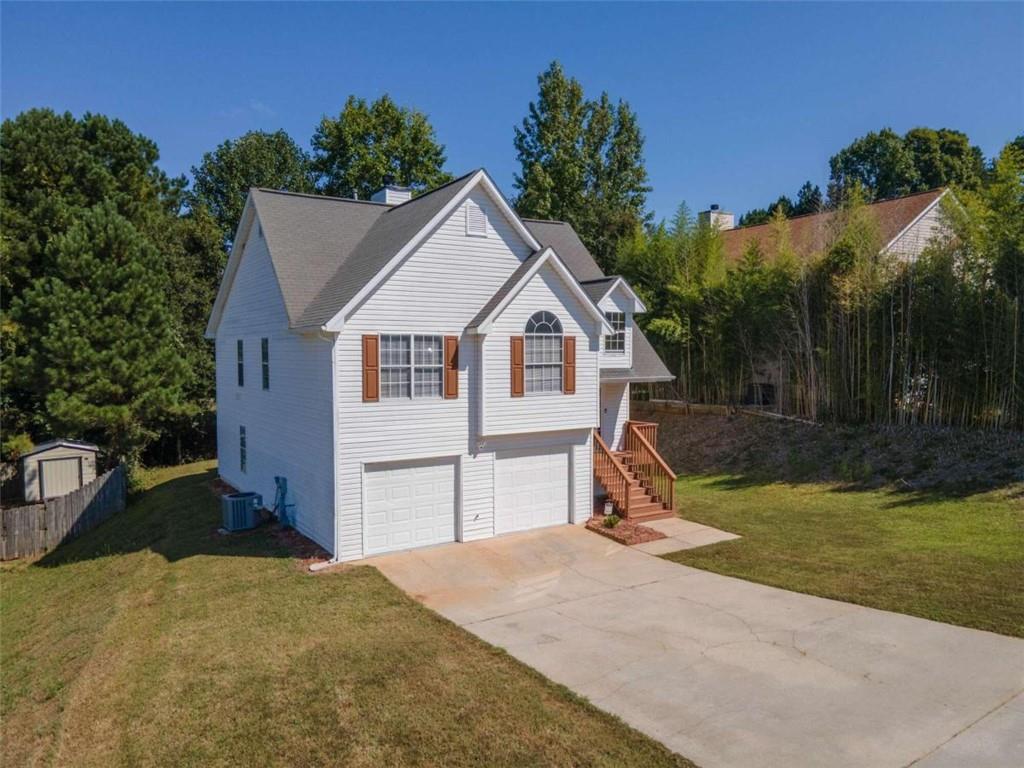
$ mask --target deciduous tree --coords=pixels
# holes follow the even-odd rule
[[[194,181],[191,198],[191,204],[205,206],[221,230],[224,244],[229,245],[239,221],[248,191],[251,187],[263,187],[299,192],[312,192],[313,180],[309,157],[283,129],[275,132],[250,131],[238,138],[226,140],[211,152],[205,153],[199,165],[192,168]]]
[[[451,177],[444,169],[446,159],[444,145],[439,143],[433,127],[424,113],[397,104],[386,94],[372,103],[350,95],[338,117],[323,117],[311,141],[314,152],[312,166],[317,176],[318,188],[326,194],[367,199],[376,191],[390,183],[411,187],[415,190],[431,188],[449,181]]]

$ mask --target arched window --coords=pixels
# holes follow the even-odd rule
[[[556,316],[546,311],[539,311],[528,319],[525,329],[525,392],[560,392],[562,388],[562,348],[562,325]]]

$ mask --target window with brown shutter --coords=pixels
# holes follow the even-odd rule
[[[454,336],[444,336],[444,398],[449,399],[453,399],[458,397],[458,337]]]
[[[510,338],[511,361],[511,397],[522,397],[524,394],[524,337],[520,336],[514,336]]]
[[[375,335],[363,335],[362,340],[362,386],[364,402],[377,402],[379,398],[380,381],[379,360],[379,337]]]
[[[576,370],[576,352],[575,337],[566,335],[563,339],[563,394],[575,394]]]

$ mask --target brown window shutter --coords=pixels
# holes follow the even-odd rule
[[[380,377],[379,372],[379,337],[375,335],[363,335],[362,340],[362,385],[364,402],[375,402],[379,400]]]
[[[524,336],[514,336],[510,338],[511,360],[511,397],[522,397],[524,394]]]
[[[576,340],[574,336],[565,336],[563,339],[563,394],[575,394],[576,388]]]
[[[444,336],[444,398],[449,399],[453,399],[458,397],[458,337],[454,336]]]

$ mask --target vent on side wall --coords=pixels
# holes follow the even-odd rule
[[[485,213],[481,207],[472,201],[467,201],[465,208],[466,212],[466,234],[470,236],[486,237],[488,233],[487,230],[487,218]]]

